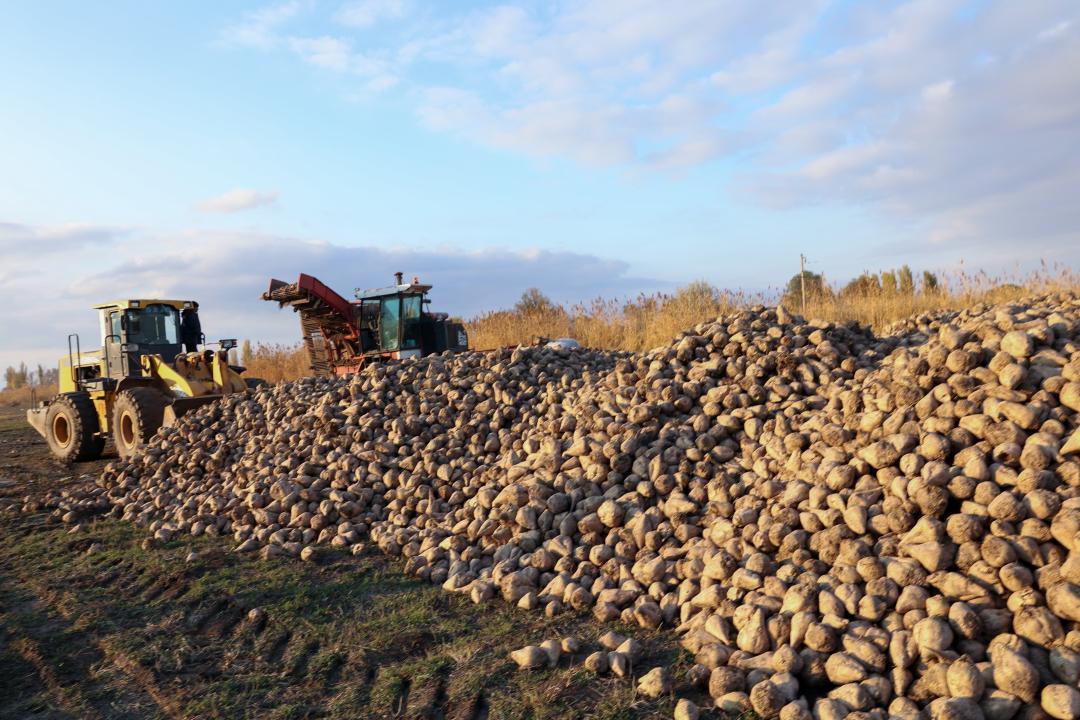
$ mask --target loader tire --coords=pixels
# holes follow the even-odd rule
[[[93,402],[86,392],[74,392],[60,395],[50,404],[46,417],[46,437],[50,450],[55,457],[66,463],[77,462],[97,459],[101,455],[105,442],[99,435],[99,422],[97,412]]]
[[[253,390],[268,386],[269,384],[267,381],[261,378],[253,377],[247,377],[243,379],[249,390]]]
[[[116,448],[121,458],[125,460],[144,447],[162,425],[165,408],[168,404],[168,399],[156,389],[147,387],[135,387],[120,393],[114,405],[113,418],[113,437]]]

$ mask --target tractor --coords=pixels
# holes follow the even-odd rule
[[[259,379],[242,377],[243,367],[229,365],[228,352],[237,345],[234,339],[219,340],[215,349],[205,347],[205,337],[200,337],[201,352],[182,352],[180,313],[198,308],[194,301],[151,299],[118,300],[94,306],[100,313],[102,349],[83,352],[78,334],[68,335],[68,355],[59,359],[59,384],[57,396],[27,411],[27,421],[45,438],[53,455],[65,463],[99,458],[110,437],[121,459],[131,457],[164,425],[170,425],[187,412],[227,395],[265,384]]]
[[[424,306],[431,302],[425,295],[433,288],[415,277],[406,284],[400,272],[395,274],[395,285],[373,289],[356,289],[354,301],[347,300],[312,276],[301,273],[294,284],[272,279],[261,299],[277,302],[280,307],[290,306],[300,314],[302,337],[309,356],[312,372],[319,377],[341,376],[359,371],[366,363],[425,356],[436,353],[468,350],[468,336],[463,325],[450,319],[446,313],[429,312]]]

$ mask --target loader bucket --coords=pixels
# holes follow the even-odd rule
[[[42,405],[37,408],[28,409],[26,413],[27,422],[43,437],[47,439],[46,424],[48,409],[47,405]]]
[[[221,398],[223,396],[215,394],[195,397],[177,398],[171,403],[164,408],[162,427],[169,427],[175,424],[179,419],[192,410],[211,403]]]

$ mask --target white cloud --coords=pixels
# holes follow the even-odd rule
[[[226,192],[220,195],[208,198],[198,203],[197,208],[204,213],[233,213],[276,204],[279,195],[277,191],[260,191],[249,189],[238,188]]]
[[[326,36],[312,38],[294,37],[289,39],[290,48],[306,62],[315,66],[334,70],[343,71],[348,69],[350,64],[351,50],[349,43],[339,38]]]
[[[308,3],[303,0],[289,0],[281,3],[267,6],[248,13],[241,22],[227,29],[224,33],[225,40],[235,45],[264,49],[271,48],[279,42],[278,29],[299,14]]]
[[[42,254],[66,252],[91,246],[111,243],[129,232],[127,228],[76,223],[46,226],[36,226],[7,222],[0,222],[0,256],[9,261],[17,257],[31,257]]]
[[[39,226],[0,221],[0,289],[13,290],[17,284],[30,289],[36,284],[40,286],[38,276],[44,273],[43,259],[48,258],[54,263],[59,255],[64,261],[82,251],[97,250],[112,245],[120,240],[130,232],[129,228],[78,223],[44,226]],[[14,311],[10,305],[5,308],[5,312]]]
[[[18,251],[23,275],[3,284],[4,291],[26,293],[36,291],[34,302],[10,306],[4,316],[4,333],[0,333],[0,362],[55,363],[68,333],[79,332],[84,349],[96,346],[99,334],[93,304],[115,297],[160,296],[199,300],[207,337],[236,337],[268,342],[297,342],[299,338],[295,315],[258,299],[272,276],[289,281],[301,272],[312,274],[347,298],[356,288],[388,285],[395,270],[434,284],[432,309],[466,317],[512,306],[526,287],[537,287],[558,301],[575,302],[595,297],[632,297],[641,291],[669,290],[669,283],[631,275],[626,262],[585,253],[534,249],[515,251],[495,248],[479,251],[398,247],[349,247],[308,239],[242,232],[190,231],[175,233],[146,230],[116,236],[88,231],[85,235],[70,234],[63,264],[53,255],[26,253],[18,239],[55,236],[54,229],[0,222],[0,268],[5,268]],[[41,295],[38,275],[48,272],[50,292]],[[115,243],[108,254],[100,253],[99,242]]]
[[[921,93],[922,98],[929,102],[940,101],[948,99],[953,93],[955,83],[951,80],[944,80],[924,87]]]
[[[1063,20],[1040,32],[1036,38],[1040,41],[1049,41],[1064,35],[1072,28],[1073,22],[1070,20]]]
[[[1052,249],[1072,250],[1080,233],[1069,201],[1047,202],[1071,194],[1080,156],[1080,6],[1073,0],[1020,3],[1003,0],[906,0],[886,4],[846,3],[833,0],[689,0],[671,4],[642,0],[583,0],[573,3],[495,5],[464,11],[445,5],[441,16],[413,15],[408,23],[378,25],[380,32],[338,37],[296,50],[308,62],[362,78],[369,92],[398,88],[427,128],[536,158],[566,158],[589,165],[668,171],[737,158],[736,186],[769,206],[827,203],[886,212],[898,225],[920,224],[928,237],[979,237],[983,245],[1033,241],[1010,214],[1042,228]],[[400,2],[376,0],[347,4],[335,18],[362,30],[409,13]]]
[[[410,4],[404,0],[355,0],[344,5],[338,10],[335,18],[340,24],[361,29],[369,28],[384,20],[400,20],[406,16],[410,8]]]
[[[395,86],[400,81],[394,74],[390,63],[383,58],[354,51],[351,42],[342,38],[333,36],[320,36],[318,37],[291,37],[287,39],[290,49],[310,65],[339,73],[344,73],[362,78],[364,82],[364,89],[370,93],[383,92]]]

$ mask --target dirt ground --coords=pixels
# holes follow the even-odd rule
[[[596,676],[580,665],[600,634],[610,628],[637,637],[647,648],[646,658],[634,668],[637,676],[662,663],[671,669],[682,695],[703,703],[707,699],[681,682],[692,661],[668,633],[596,624],[590,616],[569,613],[553,619],[513,608],[498,600],[479,606],[462,597],[410,578],[393,562],[375,552],[358,557],[334,552],[318,565],[287,559],[261,560],[233,553],[231,538],[187,538],[144,551],[145,531],[115,519],[87,519],[79,530],[49,518],[49,512],[21,513],[22,499],[52,488],[92,481],[108,459],[66,468],[52,460],[45,444],[24,422],[22,409],[0,407],[0,718],[431,718],[449,720],[520,718],[670,718],[675,697],[648,702],[634,696],[632,680]],[[507,657],[511,649],[569,635],[580,637],[585,651],[554,669],[519,673]],[[265,610],[265,623],[251,623],[246,617],[253,607]],[[199,555],[193,562],[184,561],[192,550]]]

